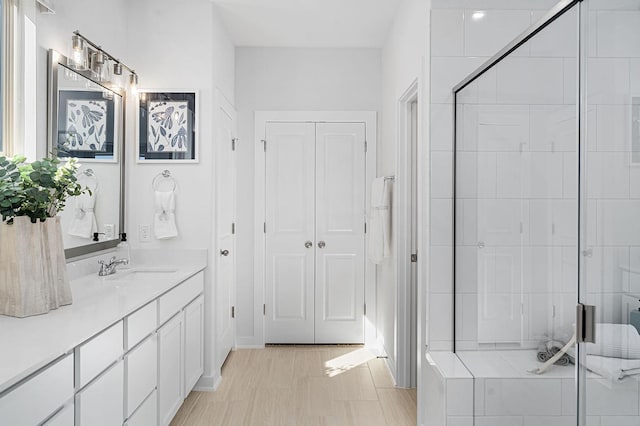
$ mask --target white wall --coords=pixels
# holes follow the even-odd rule
[[[198,90],[197,109],[197,136],[200,152],[199,164],[136,164],[135,159],[135,122],[134,105],[129,101],[127,119],[127,212],[126,225],[133,248],[160,248],[168,250],[187,248],[206,248],[212,254],[214,221],[214,194],[213,190],[216,87],[233,103],[234,47],[218,17],[217,10],[209,0],[193,0],[181,3],[178,8],[172,0],[137,0],[127,4],[127,50],[123,60],[140,75],[140,88]],[[177,183],[176,200],[176,217],[179,236],[171,240],[156,240],[146,243],[139,241],[138,231],[140,224],[152,224],[154,205],[151,183],[154,177],[164,169],[169,169]],[[201,386],[212,386],[223,360],[216,360],[213,340],[215,327],[213,312],[215,305],[214,276],[213,272],[214,258],[210,255],[208,268],[205,276],[206,294],[205,371]]]
[[[382,97],[381,136],[378,141],[378,176],[398,175],[396,163],[399,133],[398,120],[398,103],[401,97],[417,79],[419,87],[418,102],[421,116],[419,125],[426,121],[423,118],[427,99],[425,94],[426,66],[429,6],[429,2],[417,0],[406,0],[400,5],[382,51]],[[377,315],[378,337],[388,358],[388,364],[393,374],[397,378],[398,337],[397,333],[398,321],[397,299],[398,289],[396,265],[397,260],[395,251],[391,257],[377,267],[377,294],[378,306]],[[397,200],[396,195],[405,183],[397,180],[393,187],[393,201]],[[394,202],[392,216],[396,225],[397,203]],[[400,238],[394,226],[392,238]],[[424,166],[425,162],[423,156],[417,168]],[[424,140],[420,140],[419,145],[424,146]]]
[[[237,340],[239,345],[263,345],[261,301],[256,301],[254,297],[253,259],[254,239],[254,151],[256,142],[254,138],[254,112],[274,110],[308,111],[319,110],[380,110],[381,64],[381,53],[379,49],[313,49],[291,48],[236,48],[236,104],[238,115],[239,144],[237,148],[238,191],[237,246]]]

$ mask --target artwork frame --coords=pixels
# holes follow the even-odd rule
[[[84,90],[59,90],[58,96],[57,135],[54,148],[59,158],[77,158],[82,162],[95,162],[118,163],[118,146],[116,142],[119,125],[115,112],[116,101],[122,102],[108,91]]]
[[[194,90],[139,89],[137,99],[136,130],[137,139],[136,144],[136,163],[199,163],[198,128],[198,92]]]

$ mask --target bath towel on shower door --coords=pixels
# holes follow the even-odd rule
[[[371,199],[371,206],[369,216],[369,225],[368,256],[373,263],[379,264],[383,262],[385,258],[390,257],[390,234],[391,232],[389,208],[389,191],[388,184],[384,177],[374,179],[372,184]]]
[[[156,211],[154,217],[154,232],[157,239],[168,239],[176,237],[178,234],[175,222],[175,199],[173,191],[167,192],[159,191],[155,191],[155,203]]]

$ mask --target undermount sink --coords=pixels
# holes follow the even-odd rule
[[[160,277],[177,272],[177,269],[173,268],[143,268],[136,268],[128,270],[119,271],[112,275],[104,278],[111,281],[131,281],[133,280]]]

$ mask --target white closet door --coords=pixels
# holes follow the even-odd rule
[[[268,123],[266,127],[266,222],[265,309],[265,343],[314,343],[314,245],[314,227],[315,123]]]
[[[364,291],[365,245],[364,231],[365,221],[365,123],[317,123],[316,128],[316,274],[315,297],[315,343],[364,343]]]
[[[217,165],[216,179],[217,201],[216,217],[217,237],[216,303],[216,325],[219,344],[217,350],[217,365],[222,365],[235,343],[235,325],[232,316],[232,307],[235,303],[236,279],[235,273],[236,245],[235,231],[236,203],[236,172],[235,153],[236,113],[232,106],[219,94],[218,125],[218,135],[216,143]]]

